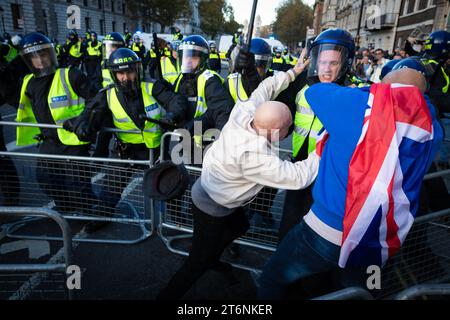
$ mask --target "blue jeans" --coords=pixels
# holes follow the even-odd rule
[[[317,273],[335,270],[339,275],[341,284],[345,287],[355,285],[360,285],[362,281],[362,274],[360,269],[339,269],[338,262],[340,251],[340,247],[324,239],[316,233],[302,220],[285,236],[274,254],[265,266],[259,281],[258,298],[263,299],[281,299],[286,298],[288,286],[300,279]]]

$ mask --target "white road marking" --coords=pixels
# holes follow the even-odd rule
[[[0,254],[5,254],[25,249],[28,249],[29,253],[29,258],[32,259],[39,259],[39,258],[50,254],[50,245],[48,241],[40,240],[21,240],[5,243],[0,246]]]

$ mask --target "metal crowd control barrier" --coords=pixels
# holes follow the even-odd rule
[[[0,217],[10,216],[19,217],[38,217],[55,220],[62,232],[63,246],[63,253],[64,261],[60,263],[32,264],[0,264],[0,276],[6,276],[5,272],[21,273],[24,272],[36,272],[40,273],[57,272],[64,274],[64,279],[66,280],[66,270],[71,265],[72,251],[72,236],[70,227],[67,221],[58,213],[56,211],[44,208],[26,207],[0,207]],[[63,280],[63,285],[69,300],[74,298],[73,290],[67,288],[66,281]],[[5,284],[3,284],[1,291],[5,290]],[[25,284],[25,290],[29,290]],[[1,284],[3,277],[0,280]]]
[[[226,259],[234,266],[245,270],[258,271],[276,248],[278,240],[278,230],[283,207],[284,192],[266,186],[246,208],[246,213],[250,223],[250,228],[246,234],[235,241],[243,252],[239,256],[243,259]],[[176,244],[181,240],[191,238],[192,234],[193,223],[191,211],[191,192],[189,187],[181,198],[165,202],[159,204],[155,211],[156,216],[159,212],[159,234],[170,251],[183,255],[188,255],[188,248]],[[191,166],[185,166],[190,176],[192,185],[200,175],[201,171],[201,167]],[[162,136],[161,150],[160,154],[165,155],[166,139],[173,137],[177,138],[182,136],[176,133],[167,133]]]
[[[370,292],[360,287],[349,287],[344,289],[337,291],[324,295],[311,299],[314,300],[345,300],[354,299],[369,300],[373,300],[373,296],[370,293]]]
[[[446,284],[441,284],[419,285],[415,286],[407,289],[397,294],[395,297],[396,300],[410,300],[420,296],[450,296],[450,284]]]
[[[450,208],[439,212],[432,213],[416,218],[413,226],[402,248],[396,256],[392,258],[382,272],[382,279],[381,290],[376,290],[372,295],[377,299],[391,297],[394,293],[416,284],[428,282],[442,282],[450,278]],[[235,241],[250,250],[244,254],[250,257],[250,261],[238,261],[225,257],[229,261],[236,267],[254,271],[258,271],[276,248],[278,240],[278,227],[281,217],[284,199],[283,191],[279,191],[268,188],[264,188],[257,196],[248,207],[247,212],[251,226],[247,234]],[[172,200],[165,203],[160,203],[156,211],[160,218],[159,233],[169,250],[182,255],[188,255],[188,245],[179,240],[191,238],[193,225],[190,205],[191,199],[191,193],[189,188],[180,199]],[[191,178],[191,184],[200,176],[201,168],[193,166],[186,166]],[[424,180],[450,175],[450,169],[425,175]],[[168,133],[163,136],[163,141],[169,137],[178,134]],[[261,259],[254,259],[256,255]]]
[[[62,214],[65,219],[78,222],[80,228],[84,222],[93,221],[99,223],[115,223],[116,228],[106,227],[88,236],[74,236],[73,241],[84,242],[127,244],[137,243],[151,236],[155,228],[154,223],[153,202],[143,195],[142,186],[144,170],[150,166],[150,161],[123,160],[119,159],[40,154],[20,152],[0,152],[0,157],[7,157],[13,160],[20,180],[20,193],[16,203],[37,207],[50,207]],[[60,237],[37,234],[29,232],[18,233],[21,229],[38,222],[34,219],[11,224],[7,230],[8,237],[27,239],[61,240]],[[57,128],[61,126],[23,123],[19,125]],[[3,172],[7,179],[14,179],[14,169],[9,172]],[[0,122],[2,124],[18,126],[17,122]]]

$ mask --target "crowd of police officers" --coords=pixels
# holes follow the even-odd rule
[[[11,39],[0,39],[0,106],[6,103],[18,107],[16,122],[24,122],[62,125],[58,128],[17,127],[16,144],[24,146],[38,144],[38,153],[77,156],[117,157],[124,159],[147,160],[152,149],[155,160],[159,158],[162,131],[184,128],[191,131],[193,147],[202,147],[201,135],[194,135],[194,121],[201,121],[202,133],[211,128],[222,130],[237,100],[246,100],[264,78],[289,69],[297,63],[297,55],[291,55],[288,48],[272,47],[262,38],[252,38],[250,48],[243,46],[241,30],[234,36],[232,45],[226,56],[229,62],[229,74],[225,80],[220,74],[222,66],[220,54],[214,41],[209,42],[200,35],[183,36],[178,27],[171,42],[152,43],[149,48],[145,47],[142,36],[138,33],[133,35],[127,30],[124,36],[116,32],[109,33],[100,41],[97,34],[91,31],[80,37],[75,30],[69,30],[64,46],[57,43],[38,31]],[[305,89],[317,82],[334,82],[343,86],[359,86],[370,85],[371,81],[359,78],[354,71],[354,60],[359,51],[351,35],[343,29],[329,29],[316,36],[307,55],[314,56],[327,49],[342,52],[338,66],[330,66],[330,78],[325,80],[305,71],[278,96],[277,100],[288,105],[295,120],[291,128],[293,161],[305,159],[315,149],[316,137],[322,126],[304,98]],[[381,71],[382,77],[393,69],[411,68],[423,73],[428,80],[428,94],[444,123],[449,116],[450,32],[436,31],[429,35],[422,52],[413,57],[403,57],[394,63],[386,63]],[[113,212],[121,194],[111,192],[111,188],[125,188],[129,175],[111,182],[98,197],[93,193],[90,180],[76,171],[84,168],[63,168],[55,165],[51,167],[42,165],[37,174],[38,180],[50,188],[43,188],[62,212],[69,211],[74,205],[59,191],[76,192],[85,202],[86,210],[103,207],[103,213]],[[279,234],[280,239],[306,214],[311,203],[311,187],[304,190],[287,192]],[[429,206],[432,202],[435,210],[449,208],[447,191],[442,181],[429,186]],[[1,183],[7,204],[13,203],[18,194],[19,184],[12,174],[8,173],[9,184]],[[265,187],[264,192],[272,195],[260,206],[267,209],[277,190]],[[448,167],[449,160],[447,147],[441,151],[441,165]],[[2,168],[10,172],[15,170],[10,159],[2,158]],[[122,130],[136,130],[142,133],[106,132],[102,128],[114,128]],[[2,135],[0,150],[6,150]],[[331,72],[333,67],[339,67],[339,74]],[[92,222],[92,231],[101,225]],[[0,175],[0,181],[6,179],[4,175]],[[266,220],[272,219],[268,211]],[[61,170],[66,170],[66,174],[61,175]]]

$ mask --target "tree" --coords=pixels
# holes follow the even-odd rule
[[[300,0],[285,0],[276,10],[277,15],[275,21],[272,26],[274,32],[282,42],[286,43],[290,47],[296,47],[299,41],[305,39],[306,35],[306,27],[311,25],[313,20],[313,10]]]
[[[269,25],[265,25],[261,27],[260,32],[260,37],[263,38],[267,38],[271,35],[272,31],[272,27]]]
[[[226,12],[226,4],[225,0],[201,0],[199,4],[199,9],[201,24],[200,26],[202,30],[213,38],[220,32],[221,32],[225,23],[225,19],[224,15]]]
[[[222,31],[227,34],[234,34],[237,30],[240,27],[244,27],[235,21],[234,14],[234,10],[232,6],[227,4],[224,10],[225,22],[224,26]]]
[[[188,0],[173,0],[169,1],[165,0],[131,0],[127,2],[128,8],[132,14],[132,18],[136,19],[140,18],[145,22],[150,23],[154,22],[160,24],[162,33],[167,26],[172,26],[177,19],[190,16],[192,11],[191,12],[190,1]]]

